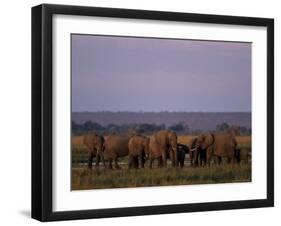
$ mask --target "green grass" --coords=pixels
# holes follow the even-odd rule
[[[221,183],[242,182],[251,181],[251,164],[231,165],[230,164],[220,166],[214,165],[210,167],[202,167],[194,168],[190,167],[178,168],[163,168],[130,170],[126,168],[119,170],[108,170],[103,168],[90,170],[83,168],[72,168],[72,190],[91,189],[119,188],[130,187],[160,186],[171,185],[183,185],[200,184]]]

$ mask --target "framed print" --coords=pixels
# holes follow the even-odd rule
[[[47,221],[126,216],[265,207],[274,206],[274,23],[273,19],[123,9],[54,5],[43,4],[32,8],[32,217],[41,221]]]

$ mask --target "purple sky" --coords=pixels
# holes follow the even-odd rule
[[[72,35],[72,112],[82,111],[181,111],[194,112],[198,111],[209,112],[232,112],[251,111],[251,43],[218,42],[164,39],[136,38],[83,35]]]

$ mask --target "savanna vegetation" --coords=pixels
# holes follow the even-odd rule
[[[75,190],[87,189],[110,188],[139,187],[173,185],[181,185],[202,184],[219,183],[242,182],[251,181],[251,164],[232,165],[225,165],[206,167],[198,167],[194,168],[190,167],[178,168],[157,168],[151,169],[147,168],[135,170],[128,170],[126,166],[119,170],[107,170],[102,168],[90,170],[85,167],[72,169],[72,189]]]
[[[170,161],[168,161],[168,168],[157,168],[149,169],[147,162],[144,169],[128,169],[128,157],[121,158],[119,162],[122,169],[118,170],[112,170],[106,169],[101,165],[97,170],[96,168],[90,169],[87,168],[88,152],[83,143],[83,136],[72,136],[72,190],[88,189],[109,188],[136,187],[149,186],[178,185],[201,184],[219,183],[242,182],[251,181],[251,165],[250,161],[246,163],[242,162],[239,164],[231,164],[213,165],[210,167],[205,166],[191,167],[189,163],[188,154],[185,160],[185,166],[182,168],[172,168]],[[251,136],[247,136],[236,136],[238,148],[242,148],[251,149]],[[196,135],[178,135],[178,143],[189,144]]]

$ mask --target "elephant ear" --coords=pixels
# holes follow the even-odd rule
[[[145,144],[148,145],[149,145],[150,141],[150,137],[147,137],[145,140]]]
[[[173,143],[176,143],[177,145],[177,134],[175,132],[171,131],[169,131],[168,136],[168,143],[169,145],[173,145]]]
[[[209,133],[205,135],[204,138],[204,149],[208,148],[210,146],[214,143],[214,135],[210,133]]]

